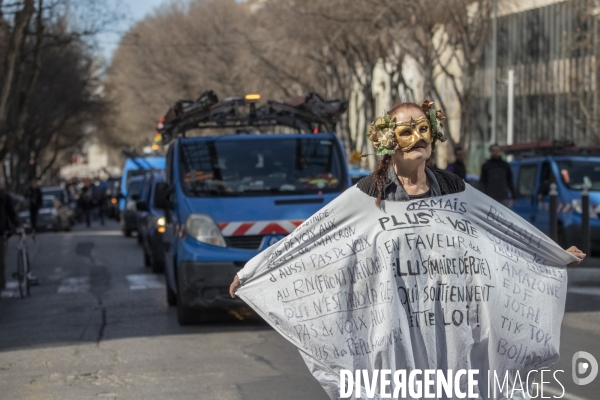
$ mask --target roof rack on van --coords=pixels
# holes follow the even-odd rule
[[[195,101],[181,100],[168,110],[158,127],[158,131],[162,134],[163,140],[167,142],[178,136],[185,136],[186,132],[192,129],[219,129],[226,128],[233,129],[239,133],[250,127],[260,127],[283,126],[307,133],[332,132],[340,115],[346,111],[347,103],[340,100],[326,101],[316,94],[312,92],[285,103],[270,101],[257,108],[257,102],[259,95],[248,95],[244,97],[227,98],[221,101],[212,90],[207,90]]]
[[[508,146],[500,146],[505,154],[509,154],[518,159],[532,157],[536,157],[553,155],[557,156],[562,155],[600,155],[600,146],[577,147],[572,141],[560,140],[554,140],[552,141],[544,141],[525,143],[516,144]]]

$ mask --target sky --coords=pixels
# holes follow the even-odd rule
[[[124,21],[120,24],[118,28],[110,32],[103,32],[96,37],[102,54],[107,63],[110,63],[112,56],[118,45],[120,38],[137,22],[141,20],[147,15],[153,12],[155,8],[169,0],[120,0],[126,17]]]

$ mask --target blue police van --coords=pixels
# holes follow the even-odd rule
[[[550,230],[549,207],[549,201],[550,183],[556,183],[558,193],[558,243],[564,247],[575,245],[580,245],[582,212],[581,203],[581,191],[586,184],[590,191],[590,208],[591,244],[592,251],[600,251],[600,221],[598,212],[600,212],[600,156],[588,155],[577,152],[570,146],[557,145],[550,143],[546,144],[542,143],[535,146],[535,150],[523,151],[511,151],[517,157],[510,164],[515,182],[515,187],[518,193],[518,199],[513,202],[511,209],[548,235]],[[527,150],[528,146],[521,146],[521,150]]]
[[[128,193],[128,187],[132,178],[136,176],[141,176],[151,170],[162,170],[165,166],[165,156],[139,156],[128,152],[124,152],[127,157],[124,163],[121,179],[119,201],[119,219],[122,231],[125,236],[131,236],[131,229],[128,228],[128,221],[126,220],[126,216],[135,212],[134,206],[131,207],[130,213],[126,212]]]
[[[235,274],[254,256],[283,238],[309,217],[349,187],[351,183],[342,145],[333,132],[336,118],[346,109],[344,102],[325,102],[313,93],[292,104],[270,102],[258,108],[256,101],[245,98],[230,98],[220,102],[210,90],[194,102],[179,102],[167,113],[162,131],[164,140],[171,140],[167,153],[164,182],[156,184],[154,203],[165,211],[166,231],[163,237],[168,304],[177,306],[178,322],[183,325],[195,322],[211,309],[219,309],[242,306],[243,301],[229,297],[228,290]],[[211,128],[212,132],[209,136],[186,137],[185,131]],[[215,134],[218,128],[226,134]]]
[[[127,193],[127,188],[131,179],[135,176],[139,176],[143,175],[150,170],[161,170],[165,168],[165,156],[148,156],[146,157],[129,154],[124,163],[122,174],[120,187],[121,189],[121,198],[119,204],[119,209],[121,212],[125,209]]]

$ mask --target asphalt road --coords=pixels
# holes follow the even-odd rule
[[[295,348],[263,322],[250,318],[240,319],[224,313],[212,322],[193,327],[179,327],[175,310],[166,305],[163,277],[149,272],[142,264],[142,253],[134,238],[124,238],[113,221],[105,227],[93,226],[89,229],[78,226],[70,233],[39,234],[37,243],[29,245],[32,264],[42,284],[32,289],[32,297],[21,301],[15,288],[4,291],[0,303],[0,399],[203,399],[262,400],[327,399],[325,393],[309,372]],[[588,386],[575,386],[571,377],[571,358],[576,351],[588,351],[600,361],[600,288],[593,286],[570,288],[561,337],[561,360],[552,368],[566,371],[557,375],[567,392],[564,400],[597,399],[600,394],[600,376]],[[13,241],[7,259],[9,272],[13,269],[15,256]],[[560,385],[550,384],[556,389],[544,392],[545,397],[561,395]]]
[[[17,289],[4,291],[0,303],[0,399],[161,399],[225,399],[229,400],[308,399],[328,399],[321,387],[312,376],[295,348],[263,322],[252,318],[240,320],[228,314],[219,315],[213,322],[193,327],[179,327],[176,318],[176,309],[167,307],[163,276],[151,274],[143,265],[142,252],[134,238],[124,238],[118,230],[118,224],[112,222],[104,228],[94,225],[88,230],[80,226],[70,233],[51,233],[38,235],[37,243],[29,245],[32,265],[42,284],[32,288],[32,297],[21,301]],[[15,256],[13,250],[8,256],[8,271],[13,270]]]

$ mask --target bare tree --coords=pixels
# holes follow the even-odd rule
[[[408,55],[412,58],[424,79],[424,95],[437,101],[442,108],[455,100],[460,106],[460,145],[467,147],[471,139],[475,70],[490,36],[490,17],[492,0],[451,0],[442,7],[434,0],[411,1],[369,0],[358,2],[350,0],[255,0],[239,4],[232,0],[195,0],[184,7],[175,3],[166,6],[134,27],[123,39],[109,71],[106,93],[114,105],[115,125],[109,140],[114,143],[139,145],[150,142],[157,119],[172,101],[185,96],[192,98],[209,87],[224,95],[239,95],[245,92],[258,91],[266,97],[284,98],[296,96],[308,90],[317,91],[327,97],[351,100],[351,109],[341,121],[339,133],[349,150],[369,151],[365,137],[368,123],[374,119],[377,106],[373,91],[374,71],[383,69],[389,76],[391,101],[396,102],[414,90],[406,82],[404,69]],[[445,81],[453,94],[450,99],[439,87]]]
[[[21,6],[14,14],[14,21],[4,24],[4,35],[0,36],[4,41],[0,46],[0,54],[4,59],[4,80],[0,89],[0,158],[9,162],[10,168],[6,173],[9,185],[16,189],[26,180],[34,179],[51,168],[60,152],[79,145],[85,126],[93,121],[90,105],[102,103],[93,93],[93,87],[97,87],[96,76],[98,64],[93,61],[91,48],[84,42],[84,38],[94,34],[100,26],[114,16],[107,8],[102,16],[97,16],[98,7],[91,7],[80,12],[74,9],[72,0],[36,0],[31,2],[25,1],[22,6],[15,3],[12,8]],[[105,5],[108,0],[98,0],[94,6]],[[61,108],[68,103],[69,109]]]
[[[3,77],[0,83],[0,130],[5,123],[7,116],[7,109],[9,101],[9,96],[13,87],[15,69],[18,67],[19,55],[26,37],[25,30],[31,18],[35,11],[34,4],[34,0],[24,0],[22,8],[15,13],[13,23],[4,25],[12,28],[8,34],[6,50],[3,56]],[[0,8],[2,5],[2,1],[0,1]]]

